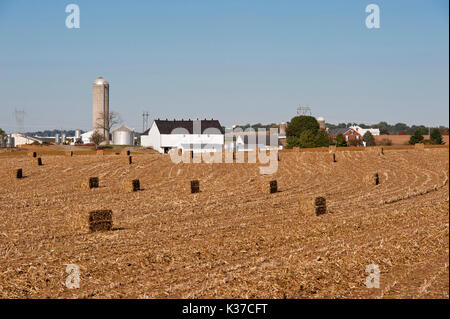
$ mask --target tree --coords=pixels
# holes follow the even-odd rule
[[[409,144],[414,145],[418,143],[421,143],[424,139],[423,135],[422,130],[421,128],[418,128],[410,138],[409,143]]]
[[[102,142],[105,140],[104,135],[99,132],[96,130],[95,130],[90,138],[91,142],[97,147]]]
[[[335,145],[339,147],[343,146],[347,146],[347,143],[345,138],[343,134],[341,133],[342,134],[338,134],[335,139]]]
[[[320,129],[317,134],[315,138],[315,147],[327,147],[332,144],[332,141],[330,136],[327,131],[323,130],[325,129]]]
[[[290,149],[294,147],[300,147],[300,139],[294,136],[291,136],[286,138],[286,143],[287,141],[286,148],[289,149]]]
[[[443,144],[442,135],[441,130],[437,128],[433,128],[430,134],[430,139],[433,144],[439,145]]]
[[[0,137],[6,135],[4,131],[0,128]]]
[[[374,136],[372,134],[370,131],[368,131],[364,134],[363,139],[363,140],[366,144],[366,146],[374,146],[376,145]]]
[[[108,113],[108,122],[104,121],[105,115],[102,113],[99,114],[99,118],[96,121],[96,128],[102,131],[106,131],[108,135],[114,125],[116,125],[122,123],[122,121],[119,113],[113,111]]]
[[[316,135],[320,128],[319,124],[315,118],[311,116],[297,116],[293,118],[292,118],[289,124],[286,129],[286,133],[287,137],[293,136],[299,138],[300,138],[301,134],[306,131],[311,131],[312,134]]]
[[[299,141],[300,147],[305,148],[312,148],[316,147],[316,143],[315,145],[316,140],[316,136],[312,131],[308,130],[307,130],[303,132],[302,133],[299,139]]]

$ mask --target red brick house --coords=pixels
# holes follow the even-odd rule
[[[346,138],[344,139],[348,142],[352,140],[362,141],[362,136],[355,130],[351,128],[338,128],[334,129],[331,129],[328,131],[333,140],[340,134],[341,134]]]

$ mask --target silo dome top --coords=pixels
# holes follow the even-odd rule
[[[95,80],[94,84],[99,85],[109,85],[108,81],[102,77],[99,77]]]
[[[318,119],[317,117],[317,121],[324,121],[324,118],[323,117],[319,117]]]

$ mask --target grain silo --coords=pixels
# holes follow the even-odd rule
[[[325,119],[323,117],[319,117],[318,119],[317,117],[317,122],[318,122],[321,129],[325,129]]]
[[[75,132],[75,140],[77,140],[81,138],[81,131],[78,129],[76,129]]]
[[[101,77],[98,77],[93,84],[93,130],[98,132],[103,135],[106,143],[109,144],[109,85],[108,81]]]
[[[59,145],[61,141],[60,140],[60,134],[56,134],[55,137],[55,145]]]
[[[135,134],[134,130],[129,128],[124,125],[123,125],[118,128],[112,131],[112,141],[114,145],[134,145],[134,140]]]
[[[286,135],[286,129],[287,125],[286,122],[281,122],[279,126],[279,135]]]

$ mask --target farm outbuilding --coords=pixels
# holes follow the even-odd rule
[[[145,132],[141,137],[141,146],[150,146],[161,153],[167,153],[172,149],[192,150],[195,152],[205,152],[203,151],[213,152],[222,149],[224,144],[224,131],[218,120],[158,120],[154,121],[150,129]]]

